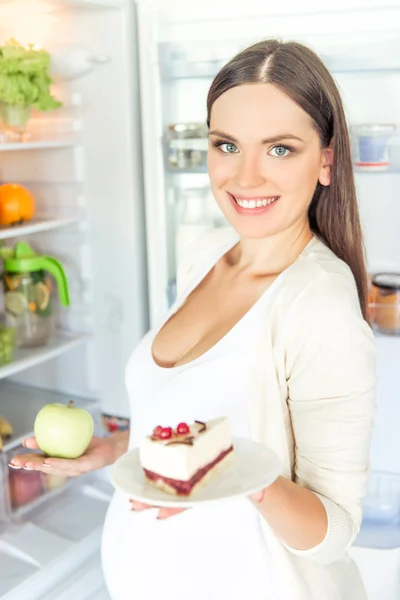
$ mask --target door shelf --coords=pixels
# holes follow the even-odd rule
[[[19,348],[15,349],[13,362],[4,366],[0,367],[0,380],[20,372],[43,363],[57,357],[82,344],[89,338],[81,334],[76,334],[56,333],[46,346],[31,348]]]
[[[4,228],[0,228],[0,240],[2,240],[19,236],[28,235],[60,228],[79,223],[82,219],[70,217],[72,218],[36,218],[22,224]]]
[[[381,175],[400,174],[400,165],[394,165],[386,169],[382,170],[371,168],[372,169],[361,167],[354,165],[354,173],[358,175]]]
[[[0,415],[8,421],[13,427],[13,434],[10,440],[4,440],[3,445],[3,451],[5,452],[21,444],[24,439],[33,434],[33,426],[37,413],[44,405],[52,403],[58,403],[67,404],[70,400],[74,400],[74,405],[91,411],[99,408],[97,403],[94,399],[80,398],[58,392],[51,390],[36,388],[15,383],[8,381],[0,382]]]

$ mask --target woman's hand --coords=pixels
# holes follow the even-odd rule
[[[158,512],[157,519],[164,519],[169,518],[188,509],[185,508],[176,508],[158,507],[149,505],[139,502],[130,499],[131,510],[140,512],[141,511],[153,508],[158,508]]]
[[[137,512],[143,511],[149,509],[153,509],[158,508],[158,512],[157,519],[164,519],[169,518],[188,509],[185,508],[173,508],[159,507],[145,504],[131,499],[130,502],[131,510]],[[249,496],[249,499],[255,504],[262,502],[266,489],[256,493]]]
[[[46,457],[40,454],[32,453],[17,455],[13,457],[9,465],[11,468],[41,471],[45,473],[70,477],[77,476],[102,468],[111,464],[117,459],[119,454],[118,447],[120,443],[120,439],[116,436],[109,437],[93,437],[86,452],[80,457],[76,459],[65,459]],[[27,448],[33,450],[39,449],[35,438],[33,437],[24,440],[23,445]]]

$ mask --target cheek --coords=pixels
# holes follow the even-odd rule
[[[305,158],[303,159],[294,160],[290,165],[288,160],[288,162],[285,169],[281,169],[279,175],[279,181],[283,192],[298,194],[303,195],[303,193],[308,196],[313,194],[318,181],[320,170],[319,162]]]
[[[209,150],[208,159],[208,172],[211,184],[215,186],[220,186],[231,179],[234,175],[234,161],[230,160],[216,152],[215,149]]]

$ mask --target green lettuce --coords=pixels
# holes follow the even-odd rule
[[[0,102],[23,107],[32,106],[40,111],[50,111],[63,105],[50,94],[50,87],[52,80],[48,73],[50,66],[50,54],[44,50],[37,50],[30,46],[26,48],[13,39],[6,41],[4,46],[0,46]]]

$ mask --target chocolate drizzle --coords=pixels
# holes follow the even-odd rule
[[[165,445],[180,444],[184,444],[188,445],[193,446],[193,441],[194,437],[192,436],[182,439],[177,439],[166,443]]]
[[[193,421],[197,424],[201,425],[202,427],[199,431],[198,433],[200,433],[204,432],[207,428],[206,423],[205,423],[197,420]]]

